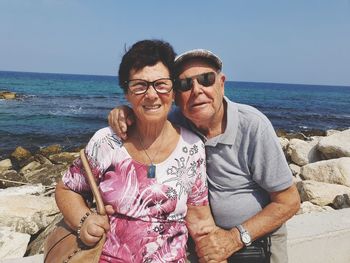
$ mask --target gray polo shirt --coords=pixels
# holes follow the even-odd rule
[[[225,97],[227,105],[227,125],[224,133],[208,140],[196,130],[194,126],[190,125],[193,130],[204,138],[206,149],[207,167],[210,204],[215,221],[217,225],[225,229],[229,229],[243,222],[257,213],[270,202],[268,192],[273,192],[283,190],[292,185],[292,175],[274,130],[270,122],[265,115],[256,109],[250,106],[232,102]],[[179,123],[179,114],[175,114],[175,122]],[[185,123],[180,121],[180,125],[189,126]]]

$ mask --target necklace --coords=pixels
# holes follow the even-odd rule
[[[155,178],[156,174],[156,167],[153,163],[153,162],[158,154],[161,147],[159,147],[156,153],[153,158],[153,159],[149,156],[141,140],[141,138],[139,132],[137,132],[140,144],[142,146],[143,150],[150,161],[151,164],[148,166],[147,171],[147,178]],[[161,136],[161,145],[162,143],[162,142],[164,131],[166,129],[163,129]]]

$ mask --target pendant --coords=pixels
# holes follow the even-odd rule
[[[155,178],[156,172],[156,166],[152,164],[148,167],[147,176],[147,178]]]

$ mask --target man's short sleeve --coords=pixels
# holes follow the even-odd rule
[[[271,124],[266,118],[261,120],[252,139],[254,142],[249,149],[250,163],[251,164],[249,168],[253,176],[253,180],[268,192],[274,192],[284,190],[293,184],[292,175],[276,134]]]

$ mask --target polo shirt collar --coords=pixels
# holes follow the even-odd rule
[[[206,138],[203,134],[198,131],[195,126],[191,123],[191,128],[196,131],[197,134],[202,138],[205,143],[206,146],[211,146],[215,147],[218,143],[223,144],[229,145],[233,145],[237,134],[239,118],[238,120],[238,108],[237,104],[231,101],[225,96],[224,99],[227,105],[226,114],[227,121],[226,126],[224,133],[209,139]]]

